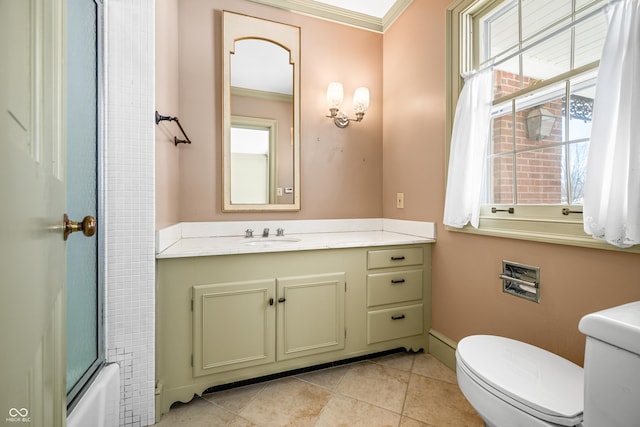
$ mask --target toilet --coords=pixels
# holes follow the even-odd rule
[[[586,315],[580,321],[579,330],[587,336],[584,368],[543,349],[505,337],[482,335],[469,336],[459,341],[456,353],[456,361],[458,384],[464,395],[489,427],[541,427],[555,426],[612,427],[640,426],[640,301]]]

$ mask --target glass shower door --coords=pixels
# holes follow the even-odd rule
[[[71,405],[95,372],[101,367],[104,359],[102,324],[103,301],[99,260],[99,247],[102,234],[98,198],[99,84],[99,34],[100,4],[93,0],[68,0],[67,15],[67,179],[67,213],[71,219],[80,220],[86,216],[93,216],[98,221],[98,233],[88,238],[76,233],[70,236],[67,245],[67,324],[66,331],[67,353],[67,403]]]

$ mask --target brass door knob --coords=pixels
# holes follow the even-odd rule
[[[64,214],[64,221],[63,225],[64,233],[64,240],[66,241],[69,235],[74,232],[82,231],[85,236],[90,237],[94,235],[96,231],[97,226],[97,222],[95,218],[91,216],[87,216],[80,222],[70,221],[67,215],[68,214]]]

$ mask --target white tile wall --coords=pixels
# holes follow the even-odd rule
[[[105,270],[106,296],[106,362],[117,362],[121,367],[120,414],[120,426],[144,426],[154,424],[155,354],[155,308],[155,258],[154,119],[154,0],[104,0],[105,18],[105,77],[106,81],[105,136],[105,217],[104,221],[106,254]]]

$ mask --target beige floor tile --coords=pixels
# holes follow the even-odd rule
[[[394,427],[398,426],[400,419],[400,415],[372,405],[345,396],[335,395],[328,403],[322,412],[314,427]]]
[[[402,416],[401,421],[399,425],[399,427],[432,427],[427,424],[410,418],[405,416]]]
[[[161,427],[215,427],[220,426],[243,427],[296,426],[323,427],[356,426],[379,427],[383,426],[414,427],[480,427],[484,424],[459,390],[454,373],[430,355],[421,353],[400,353],[369,360],[215,393],[195,398],[189,404],[176,404],[157,425]]]
[[[372,362],[397,369],[407,371],[411,371],[414,361],[414,357],[417,356],[413,353],[404,353],[396,353],[378,358],[372,360]]]
[[[337,392],[345,395],[392,411],[397,413],[401,413],[410,373],[406,371],[388,367],[374,363],[364,363],[352,367],[346,374],[338,386]]]
[[[349,364],[344,366],[334,367],[306,373],[295,376],[302,380],[334,391],[335,389],[346,373],[350,368]]]
[[[237,417],[227,424],[226,423],[226,427],[260,427],[260,425],[255,424],[239,416],[237,416]]]
[[[217,406],[212,403],[197,397],[195,397],[192,401],[186,404],[177,404],[173,406],[168,413],[163,415],[160,421],[154,425],[161,427],[219,427],[226,426],[235,416],[235,415]]]
[[[263,427],[272,426],[313,426],[321,411],[331,397],[331,393],[325,389],[291,377],[268,383],[239,414],[243,418]]]
[[[260,391],[265,387],[267,383],[260,383],[246,386],[212,393],[203,395],[202,398],[206,400],[214,403],[234,413],[238,413],[251,402]]]
[[[454,426],[459,427],[483,427],[484,423],[464,397],[457,385],[419,375],[412,374],[409,384],[403,414],[411,418],[436,427]]]
[[[450,369],[445,365],[430,354],[421,353],[415,356],[412,372],[424,376],[448,382],[453,384],[457,384],[457,380],[455,372]]]

